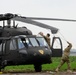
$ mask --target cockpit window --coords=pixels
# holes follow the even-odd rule
[[[36,38],[40,46],[48,46],[48,45],[44,38],[40,37],[38,37]]]
[[[33,46],[39,46],[38,43],[35,38],[29,38],[31,43],[32,43]]]
[[[32,46],[28,38],[19,38],[18,41],[18,45],[19,49],[31,47]]]
[[[18,48],[21,49],[25,47],[23,43],[19,37],[18,42]]]
[[[45,39],[41,37],[38,37],[34,38],[29,38],[31,43],[32,43],[33,46],[48,46],[48,45],[45,40]]]
[[[32,37],[33,38],[28,37],[30,38],[20,38],[18,39],[18,43],[19,49],[26,47],[26,48],[34,46],[34,47],[37,46],[48,46],[48,45],[45,40],[44,38],[40,37],[34,37],[36,38]]]
[[[18,37],[18,38],[17,37],[15,41],[16,41],[16,45],[14,44],[15,43],[14,40],[13,41],[11,41],[11,47],[10,47],[12,49],[15,48],[15,46],[18,46],[18,49],[29,48],[30,47],[48,46],[48,45],[43,37]],[[14,46],[15,45],[15,46]]]

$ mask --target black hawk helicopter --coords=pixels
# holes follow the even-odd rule
[[[44,28],[49,29],[51,30],[52,34],[56,34],[58,31],[58,29],[54,27],[48,25],[35,21],[36,20],[49,20],[64,21],[76,21],[76,20],[60,19],[48,18],[44,18],[28,17],[20,16],[16,14],[6,13],[8,14],[0,14],[0,21],[4,22],[3,23],[3,26],[0,26],[0,70],[4,68],[5,66],[14,65],[18,65],[33,64],[36,72],[40,72],[42,69],[42,64],[47,64],[52,62],[51,57],[56,57],[54,56],[58,57],[62,56],[62,44],[61,39],[58,37],[54,37],[52,41],[52,46],[51,50],[50,48],[45,40],[42,36],[33,35],[32,33],[33,32],[28,29],[26,28],[28,27],[17,27],[19,26],[15,25],[15,21],[18,21],[26,23],[37,26]],[[60,45],[61,47],[58,49],[54,49],[53,47],[54,43],[54,39],[58,39],[60,41]],[[13,26],[11,26],[11,21],[13,21]],[[5,25],[5,23],[7,20],[7,25]]]

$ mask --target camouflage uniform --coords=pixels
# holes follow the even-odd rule
[[[48,44],[50,48],[50,38],[46,35],[47,36],[43,36]]]
[[[49,46],[50,47],[51,47],[50,43],[50,39],[51,40],[49,36],[50,36],[50,33],[48,37],[48,33],[46,36],[42,34],[44,33],[40,32],[39,34],[44,37]]]
[[[69,57],[70,51],[72,47],[72,44],[68,42],[66,43],[70,44],[66,47],[68,48],[65,48],[62,56],[61,61],[59,65],[56,70],[57,71],[59,71],[60,67],[66,62],[68,67],[68,70],[70,70],[70,62]]]

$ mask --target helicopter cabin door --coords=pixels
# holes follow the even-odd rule
[[[53,37],[52,44],[52,49],[51,47],[52,51],[52,57],[61,57],[62,55],[63,50],[62,47],[62,42],[60,38],[58,37]]]

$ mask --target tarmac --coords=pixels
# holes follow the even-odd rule
[[[0,74],[1,75],[76,75],[76,72],[69,73],[65,72],[57,72],[59,73],[55,72],[36,72],[34,73],[4,73]]]

